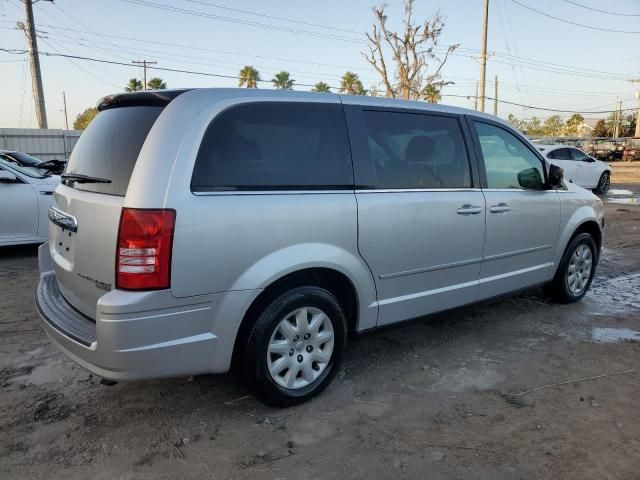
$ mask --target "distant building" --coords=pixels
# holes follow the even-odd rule
[[[599,121],[605,119],[599,118],[585,118],[583,122],[580,127],[578,134],[578,136],[591,136],[591,133],[594,129],[596,125]]]

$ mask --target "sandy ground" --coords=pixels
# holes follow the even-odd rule
[[[105,385],[57,352],[41,329],[32,299],[37,277],[36,247],[0,249],[0,478],[129,479],[208,478],[212,479],[395,478],[446,479],[640,479],[640,344],[636,332],[640,331],[640,205],[640,166],[624,166],[614,168],[615,193],[607,201],[606,247],[591,291],[582,302],[569,306],[551,304],[540,291],[415,321],[360,338],[350,344],[342,372],[323,395],[304,405],[284,410],[269,409],[251,398],[232,375]]]

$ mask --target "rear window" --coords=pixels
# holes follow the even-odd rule
[[[223,112],[214,119],[207,129],[198,153],[191,184],[192,192],[250,190],[333,189],[353,188],[353,176],[345,122],[341,106],[336,104],[268,102],[238,105]]]
[[[132,172],[143,144],[152,126],[162,111],[164,107],[137,106],[110,109],[100,112],[81,136],[72,153],[64,174],[78,174],[110,180],[111,183],[86,183],[74,182],[69,184],[77,189],[94,192],[121,196],[125,195]]]

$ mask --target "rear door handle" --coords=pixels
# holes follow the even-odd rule
[[[474,206],[470,204],[466,204],[461,207],[457,209],[457,213],[463,215],[469,215],[478,214],[482,212],[482,207],[478,206]]]
[[[507,212],[511,210],[511,206],[505,203],[502,202],[498,204],[490,207],[490,212],[495,213],[502,213]]]

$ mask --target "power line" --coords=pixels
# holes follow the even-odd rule
[[[524,8],[546,17],[565,23],[584,28],[595,30],[615,33],[634,34],[640,34],[640,31],[633,31],[610,29],[582,24],[558,17],[556,17],[545,12],[541,11],[529,6],[522,3],[517,0],[510,0],[514,3]]]
[[[600,13],[611,15],[631,17],[640,17],[640,14],[630,14],[626,13],[614,12],[603,10],[598,9],[591,7],[575,2],[571,0],[564,0],[565,2],[579,7],[585,9],[593,11]]]
[[[248,14],[266,18],[284,21],[309,26],[351,33],[362,35],[363,32],[331,26],[313,23],[282,17],[265,14],[252,11],[238,9],[198,0],[183,0],[191,3],[204,5],[229,11]]]
[[[194,10],[156,3],[145,0],[121,0],[125,2],[176,13],[180,13],[188,15],[251,26],[280,31],[324,39],[331,39],[364,44],[365,40],[318,32],[275,25],[223,16]]]
[[[513,66],[519,66],[520,69],[525,68],[539,70],[551,73],[559,73],[564,75],[614,80],[627,81],[629,74],[617,74],[609,72],[601,71],[586,67],[567,66],[542,60],[537,60],[516,56],[509,53],[497,52],[490,52],[493,56],[502,58],[503,62],[494,58],[493,62]],[[56,25],[40,24],[41,27],[80,33],[99,35],[103,37],[107,37],[166,46],[234,55],[241,55],[256,58],[309,64],[354,70],[369,71],[368,68],[345,66],[303,60],[273,57],[243,52],[233,52],[181,44],[140,39],[132,37],[128,37],[62,27]],[[477,53],[476,50],[461,48],[458,50]],[[468,55],[454,53],[452,55],[468,58]]]
[[[498,99],[499,104],[500,103],[532,109],[561,113],[602,114],[607,113],[612,113],[616,110],[596,111],[582,111],[555,109],[530,105]],[[82,60],[103,63],[118,65],[137,68],[136,66],[128,63],[75,55],[70,55],[61,53],[41,52],[41,55],[56,57],[61,57],[69,59]],[[197,75],[238,80],[240,78],[235,75],[227,75],[208,72],[161,67],[150,66],[149,69],[171,72]],[[0,51],[16,54],[22,54],[27,52],[24,50],[0,48]],[[469,98],[469,95],[460,95],[446,94],[442,97],[463,98]],[[309,84],[297,83],[297,85],[307,87],[312,87],[315,85]],[[636,110],[634,108],[627,108],[622,111]],[[265,80],[261,80],[262,83],[270,83],[270,81]],[[485,97],[489,100],[496,100],[492,97]],[[339,87],[333,86],[329,88],[336,89]]]
[[[552,112],[561,113],[569,113],[592,114],[598,114],[613,113],[617,110],[597,111],[585,111],[569,110],[555,109],[543,107],[539,107],[531,105],[527,105],[519,103],[503,100],[498,99],[498,102],[515,106],[523,107],[528,109],[532,109]],[[448,95],[446,94],[442,97],[450,97],[467,98],[471,97],[467,95]],[[626,111],[635,110],[635,108],[626,108],[621,110]],[[490,97],[486,97],[486,99],[491,100],[495,100],[495,98]]]

